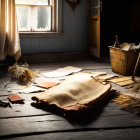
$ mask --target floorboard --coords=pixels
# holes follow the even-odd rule
[[[39,115],[37,116],[44,115],[50,115],[51,113],[46,111],[42,109],[38,109],[32,106],[31,107],[31,102],[33,101],[26,101],[26,103],[24,104],[12,104],[12,106],[10,109],[9,107],[5,108],[0,108],[0,119],[5,118],[12,118],[16,117],[16,118],[18,117],[35,116]],[[123,115],[130,114],[129,112],[123,111],[121,110],[119,106],[111,102],[106,105],[102,107],[104,107],[101,112],[100,116],[106,116],[119,115]]]
[[[19,140],[24,140],[22,139],[27,140],[39,140],[37,139],[44,140],[44,139],[51,140],[59,140],[57,139],[66,140],[95,140],[93,139],[98,140],[138,140],[138,139],[140,136],[140,128],[131,128],[129,129],[123,129],[107,130],[90,131],[86,131],[82,132],[84,131],[74,132],[61,132],[55,133],[55,132],[53,133],[41,134],[29,136],[19,137],[16,138]],[[8,140],[15,140],[15,138],[11,138]]]
[[[107,129],[126,128],[135,128],[140,127],[140,119],[139,117],[132,114],[128,114],[130,115],[123,115],[105,116],[101,116],[92,121],[88,124],[87,125],[75,124],[75,122],[72,123],[63,118],[59,116],[53,115],[48,115],[29,117],[13,118],[7,119],[9,118],[4,119],[0,119],[0,123],[1,125],[0,130],[0,134],[1,136],[10,135],[24,134],[33,133],[45,132],[56,131],[74,130],[87,129]]]
[[[11,104],[12,108],[0,108],[0,139],[22,139],[26,140],[33,139],[51,139],[51,140],[60,138],[63,140],[76,140],[95,139],[102,140],[106,139],[111,140],[111,139],[116,140],[135,139],[140,137],[140,117],[134,114],[121,110],[120,106],[112,102],[111,100],[104,104],[99,108],[97,113],[96,110],[92,110],[92,114],[87,114],[86,120],[83,116],[75,116],[78,118],[69,118],[52,113],[52,112],[41,109],[38,109],[30,105],[34,101],[30,98],[37,93],[31,94],[21,94],[19,95],[25,99],[25,104]],[[106,72],[109,74],[113,73],[111,69],[110,63],[103,61],[86,60],[84,61],[76,61],[48,63],[33,64],[29,67],[33,70],[38,68],[42,72],[48,72],[64,66],[74,66],[78,67],[83,68],[84,71],[92,72],[97,71]],[[0,90],[0,99],[6,99],[12,93],[7,92],[6,88]],[[1,75],[0,80],[7,81],[10,79],[7,75]],[[125,89],[118,86],[112,83],[113,88],[115,88],[121,91]]]

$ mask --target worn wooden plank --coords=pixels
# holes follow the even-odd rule
[[[47,112],[40,109],[37,109],[33,107],[30,105],[32,101],[31,98],[34,95],[39,93],[34,93],[36,94],[21,94],[21,98],[22,96],[25,100],[25,104],[21,105],[16,104],[12,104],[12,108],[11,109],[9,108],[5,108],[7,109],[0,108],[0,113],[1,111],[0,118],[4,118],[4,117],[8,118],[13,117],[21,117],[28,116],[39,115],[37,116],[42,115],[46,115],[51,113],[49,112]],[[109,103],[110,104],[106,106],[108,107],[105,107],[102,113],[100,114],[104,116],[107,115],[120,115],[127,114],[127,112],[121,111],[119,107],[116,104],[115,107],[113,107],[111,106],[115,104]],[[0,97],[0,99],[6,98],[5,99],[7,98],[6,94],[7,95],[11,94],[11,92],[4,91],[0,92],[4,94],[0,94],[5,96]],[[105,71],[110,71],[110,69],[106,69]],[[100,70],[103,71],[104,71],[104,69]],[[99,70],[95,70],[93,71],[97,71]],[[44,66],[43,69],[45,68]],[[51,69],[51,66],[50,67]],[[109,107],[110,106],[112,107]],[[113,111],[110,111],[111,110]]]
[[[80,66],[80,65],[78,66],[78,65],[77,61],[76,63],[72,62],[70,64],[66,64],[66,61],[64,64],[64,61],[61,65],[61,62],[60,65],[58,64],[53,65],[51,64],[46,65],[42,64],[44,65],[40,64],[38,67],[36,64],[34,64],[31,66],[31,70],[34,69],[40,69],[41,72],[49,72],[58,68],[70,65],[78,67],[81,67]],[[107,68],[106,65],[98,65],[98,62],[96,67],[96,64],[95,66],[93,65],[91,69],[88,65],[86,66],[82,65],[84,64],[81,65],[82,67],[86,68],[88,68],[83,71],[93,72],[101,71],[102,72],[108,72],[106,73],[111,74],[113,73],[110,68]],[[0,97],[3,96],[5,96],[6,94],[6,96],[11,94],[11,92],[8,92],[7,88],[11,85],[11,87],[13,83],[10,82],[7,86],[8,87],[3,88],[3,86],[0,91]],[[5,77],[6,78],[1,79],[5,82],[3,83],[7,83],[9,81],[10,77],[9,78],[6,74]],[[11,91],[17,93],[18,91],[16,90]],[[20,86],[21,85],[18,85],[18,89]],[[106,68],[106,69],[104,68],[105,66]],[[22,85],[21,88],[23,87]],[[16,83],[15,81],[14,83]]]
[[[75,130],[79,131],[85,129],[114,129],[121,128],[136,127],[140,127],[140,118],[132,114],[128,115],[116,116],[100,117],[99,117],[94,120],[92,120],[89,124],[85,125],[83,125],[71,123],[65,119],[59,116],[54,115],[36,116],[32,117],[16,118],[4,119],[0,119],[0,123],[1,125],[0,130],[0,134],[1,136],[8,135],[17,135],[33,133],[39,133],[43,132],[43,133],[47,132],[58,131]]]
[[[0,108],[0,119],[4,118],[19,117],[34,116],[49,115],[50,113],[51,112],[47,112],[40,109],[37,109],[28,104],[24,105],[20,105],[14,106],[11,108]]]
[[[12,105],[11,104],[12,108],[0,108],[0,119],[3,118],[19,117],[32,116],[49,115],[52,113],[41,109],[38,109],[30,105],[30,103],[33,101],[29,101],[24,104],[13,104]],[[131,114],[125,111],[122,111],[119,106],[112,103],[111,103],[106,106],[104,106],[100,114],[100,116],[106,116],[119,115],[117,116],[121,115],[124,115]]]
[[[55,140],[61,139],[62,140],[94,140],[92,139],[99,140],[106,140],[104,139],[109,140],[138,140],[140,137],[140,128],[132,128],[128,129],[123,129],[107,130],[90,131],[71,132],[59,132],[55,133],[57,132],[52,133],[42,134],[27,136],[18,137],[14,138],[10,138],[10,140],[14,140],[16,139],[21,140],[25,139],[23,140],[36,140],[40,139]]]
[[[139,118],[134,117],[133,115],[127,116],[116,117],[112,116],[108,117],[101,117],[91,124],[87,126],[85,126],[73,125],[62,118],[57,118],[53,115],[51,116],[32,117],[22,118],[6,119],[4,119],[0,120],[1,127],[0,129],[1,135],[5,135],[22,134],[34,133],[43,132],[60,131],[75,129],[75,130],[92,128],[97,129],[111,128],[124,127],[135,127],[140,125]]]
[[[1,90],[0,93],[0,97],[5,96],[7,96],[11,94],[11,93],[5,90]]]
[[[0,108],[0,139],[6,136],[10,136],[10,137],[14,136],[35,135],[35,137],[22,137],[21,138],[26,139],[24,138],[31,139],[39,138],[46,139],[58,139],[59,137],[63,140],[63,137],[67,139],[80,139],[80,134],[83,139],[94,139],[92,138],[103,139],[109,136],[109,139],[121,139],[125,138],[123,134],[130,133],[133,129],[125,129],[132,127],[137,129],[136,134],[134,130],[134,136],[139,136],[139,131],[140,123],[140,118],[133,114],[120,110],[119,106],[111,102],[105,105],[101,111],[96,118],[92,118],[86,125],[80,124],[77,122],[71,122],[71,123],[62,117],[56,115],[52,115],[52,113],[39,109],[33,107],[29,104],[32,102],[31,97],[34,94],[23,94],[25,100],[25,104],[21,105],[17,104],[13,104],[11,109],[9,108]],[[110,64],[105,63],[95,62],[94,60],[90,61],[82,61],[81,62],[77,61],[76,62],[72,61],[68,63],[66,62],[53,63],[41,64],[37,64],[31,65],[31,69],[39,69],[42,71],[49,71],[54,70],[61,67],[70,65],[83,68],[87,71],[104,71],[108,73],[113,73],[111,69]],[[10,93],[5,92],[3,95],[0,91],[0,98],[6,98]],[[107,131],[94,131],[97,130],[101,130],[104,129]],[[125,131],[119,129],[123,127]],[[54,134],[44,134],[45,133],[55,133]],[[67,134],[66,131],[71,131]],[[111,134],[114,134],[114,136],[111,137]],[[114,128],[116,130],[110,130]],[[91,130],[88,133],[87,130]],[[79,132],[77,131],[85,131],[83,132]],[[43,133],[44,135],[38,135]],[[60,132],[66,132],[64,133],[59,133]],[[19,139],[20,137],[16,137]],[[87,120],[82,120],[85,121]]]
[[[41,109],[38,109],[32,106],[31,105],[32,102],[35,102],[30,98],[33,96],[39,93],[33,93],[29,94],[18,94],[24,99],[25,99],[24,103],[26,104],[11,104],[12,108],[0,108],[0,118],[3,118],[18,117],[31,116],[36,115],[34,116],[39,115],[37,116],[42,115],[46,115],[51,113],[46,111],[45,111]],[[100,113],[100,116],[104,116],[117,115],[124,115],[129,114],[128,112],[124,111],[122,111],[118,105],[113,103],[112,101],[111,103],[111,100],[105,104],[103,104],[101,109],[102,109]],[[7,96],[2,96],[1,98],[0,96],[0,100],[3,99],[7,99]]]

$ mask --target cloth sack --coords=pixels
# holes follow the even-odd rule
[[[69,78],[62,82],[58,85],[47,90],[37,95],[32,97],[32,99],[38,101],[35,103],[39,104],[43,104],[47,106],[53,106],[63,110],[68,111],[72,110],[74,111],[78,111],[82,109],[88,108],[90,105],[95,104],[95,105],[100,103],[98,102],[102,102],[105,97],[107,96],[111,89],[111,85],[109,84],[105,84],[105,85],[100,82],[96,80],[91,77],[93,75],[89,74],[76,74],[69,77]]]

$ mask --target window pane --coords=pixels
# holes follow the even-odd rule
[[[37,15],[36,13],[37,18],[36,16],[37,20],[35,21],[37,21],[37,25],[35,26],[34,30],[46,31],[50,31],[51,29],[51,7],[38,7],[36,8],[37,12],[36,10]]]
[[[43,4],[44,6],[44,4],[47,5],[48,5],[48,0],[15,0],[16,4],[28,4],[26,5],[31,4],[36,5]]]
[[[20,31],[24,31],[29,30],[28,27],[28,19],[29,11],[29,7],[21,6],[17,6],[16,8],[17,12],[18,22],[18,27]]]

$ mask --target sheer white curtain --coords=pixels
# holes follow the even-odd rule
[[[13,56],[16,61],[18,60],[21,54],[20,43],[18,30],[16,14],[15,0],[0,0],[0,60],[4,60],[5,59],[7,55]]]

